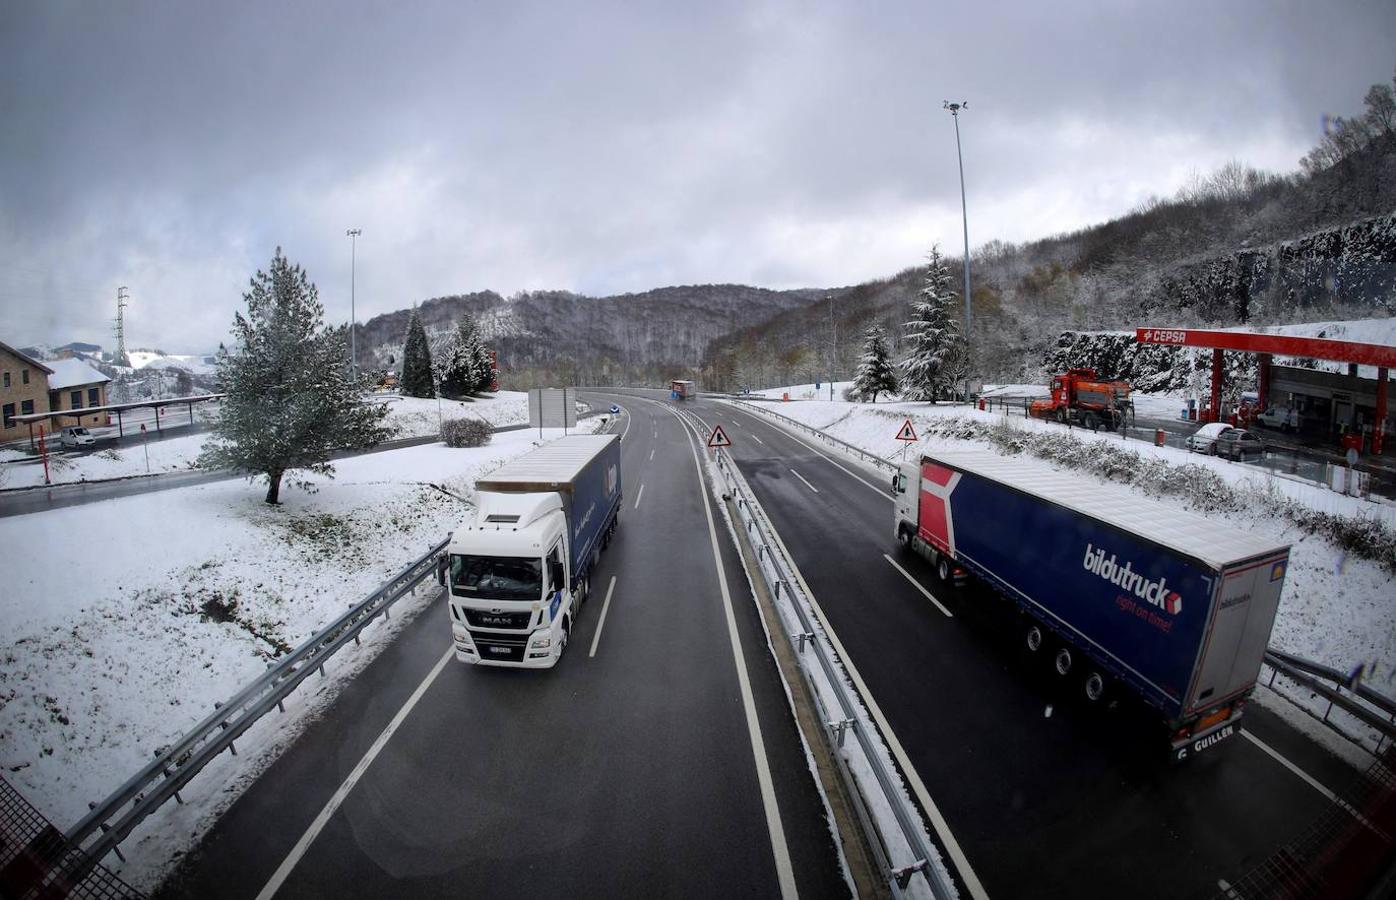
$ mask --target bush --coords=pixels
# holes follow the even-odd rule
[[[492,426],[482,419],[470,418],[446,420],[442,426],[442,436],[447,446],[457,448],[485,446],[490,440],[493,432]]]

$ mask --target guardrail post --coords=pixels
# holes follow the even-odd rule
[[[833,730],[836,737],[837,745],[841,750],[844,745],[845,736],[848,728],[854,724],[854,720],[851,718],[829,723],[829,727]]]
[[[803,632],[795,635],[798,642],[798,653],[803,654],[805,647],[807,641],[812,642],[816,636],[811,632]]]
[[[929,862],[925,859],[918,859],[918,860],[906,866],[891,871],[891,874],[900,889],[906,889],[913,875],[926,869]]]

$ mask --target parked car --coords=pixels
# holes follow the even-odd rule
[[[1217,455],[1227,457],[1234,460],[1240,460],[1252,456],[1259,458],[1263,458],[1265,451],[1264,442],[1256,432],[1243,429],[1232,428],[1224,432],[1216,439],[1213,452]]]
[[[1204,425],[1188,438],[1186,443],[1189,451],[1217,455],[1217,441],[1225,433],[1235,429],[1231,426],[1224,423],[1217,422]]]
[[[63,427],[60,433],[60,442],[63,447],[77,448],[83,446],[89,446],[95,444],[95,438],[85,427],[77,426]]]
[[[1292,408],[1284,407],[1270,407],[1256,416],[1256,422],[1261,425],[1285,431],[1295,431],[1298,423],[1297,411]]]

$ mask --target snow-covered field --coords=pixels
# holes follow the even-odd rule
[[[297,645],[442,538],[466,514],[465,504],[435,487],[469,498],[476,475],[532,448],[540,435],[530,429],[498,434],[482,449],[449,449],[438,443],[339,460],[334,479],[315,478],[315,494],[285,487],[280,507],[263,504],[263,488],[240,479],[1,519],[0,545],[6,548],[7,589],[0,597],[0,619],[6,623],[0,680],[0,763],[7,777],[59,827],[67,827],[147,762],[159,746],[170,743],[261,672],[280,650]],[[332,698],[337,678],[311,682],[294,696],[287,717],[269,717],[238,742],[239,757],[224,756],[184,791],[188,806],[167,805],[124,846],[132,865],[123,873],[145,885],[154,884],[162,868],[203,830],[296,731],[294,723]],[[347,649],[326,666],[333,677],[360,669],[403,623],[401,614],[367,628],[364,649]],[[547,429],[545,439],[561,436],[561,429]]]
[[[138,439],[129,439],[119,446],[78,454],[53,453],[49,461],[51,483],[56,484],[116,478],[192,469],[208,435],[207,431],[144,444]],[[528,422],[527,393],[502,391],[494,395],[470,401],[438,400],[391,396],[383,398],[388,406],[387,424],[394,429],[395,438],[420,437],[439,434],[439,420],[465,417],[482,418],[495,427]],[[21,450],[0,450],[0,488],[35,487],[44,483],[44,467]]]
[[[1305,533],[1285,518],[1256,515],[1254,506],[1231,513],[1205,513],[1243,529],[1257,531],[1292,543],[1291,563],[1271,643],[1283,650],[1345,670],[1367,663],[1369,686],[1396,698],[1396,590],[1390,572],[1375,560],[1355,558],[1319,536]],[[911,455],[922,449],[978,446],[992,451],[990,444],[928,434],[935,421],[958,417],[987,424],[1007,423],[1026,432],[1060,433],[1064,430],[1052,423],[971,410],[962,405],[933,405],[925,403],[854,403],[823,400],[759,404],[763,408],[822,430],[836,438],[890,460],[904,452],[895,437],[904,418],[910,418],[923,440],[906,451]],[[1205,467],[1238,490],[1262,497],[1287,496],[1310,508],[1337,515],[1364,516],[1396,526],[1396,504],[1371,502],[1339,495],[1312,484],[1276,477],[1256,468],[1137,441],[1124,441],[1118,436],[1077,431],[1073,434],[1082,441],[1123,445],[1147,459],[1155,459],[1174,467],[1189,464]],[[787,391],[794,400],[812,386],[771,389],[761,393],[777,398]],[[1178,498],[1162,497],[1154,502],[1183,505]]]

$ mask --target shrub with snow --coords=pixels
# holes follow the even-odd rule
[[[483,446],[489,442],[493,433],[492,426],[483,420],[474,418],[448,419],[442,423],[442,436],[447,446],[458,448]]]

